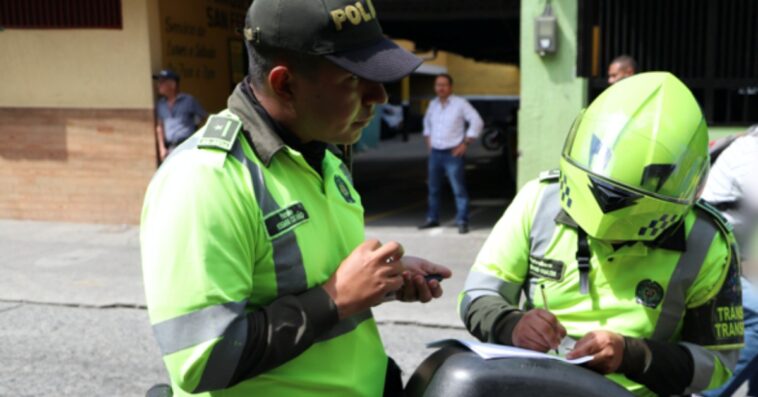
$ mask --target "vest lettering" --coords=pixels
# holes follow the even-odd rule
[[[726,323],[718,323],[714,324],[714,329],[716,333],[717,339],[722,339],[738,337],[742,337],[744,334],[744,323],[740,322],[730,322]]]
[[[739,307],[730,306],[728,307],[718,307],[716,308],[720,322],[733,321],[737,320],[741,321],[744,319],[744,315],[743,308]]]

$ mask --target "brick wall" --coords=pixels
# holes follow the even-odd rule
[[[93,223],[138,223],[144,192],[156,166],[152,110],[54,109],[19,108],[0,108],[0,218],[5,218]]]

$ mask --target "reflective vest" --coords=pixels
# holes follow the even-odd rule
[[[370,311],[343,320],[303,353],[283,365],[227,388],[244,348],[248,326],[246,315],[283,295],[296,294],[325,283],[348,254],[364,240],[363,207],[344,164],[328,150],[324,159],[322,176],[314,171],[299,152],[287,147],[276,153],[267,165],[259,159],[243,134],[229,138],[240,131],[241,120],[228,110],[210,118],[206,125],[178,149],[156,174],[148,189],[143,210],[141,236],[144,278],[149,315],[176,395],[234,396],[379,396],[383,391],[387,360],[375,322]]]
[[[561,222],[558,176],[553,174],[531,182],[524,187],[498,223],[479,254],[459,298],[460,316],[465,321],[468,306],[477,298],[488,295],[500,295],[513,306],[518,306],[522,292],[525,296],[524,310],[546,308],[541,293],[534,293],[544,286],[550,310],[565,327],[569,336],[578,339],[593,330],[609,330],[626,336],[682,343],[692,354],[695,365],[695,376],[688,392],[717,387],[728,379],[742,343],[742,313],[738,257],[734,254],[733,237],[727,226],[709,209],[699,204],[688,213],[684,220],[685,250],[665,249],[638,242],[615,247],[608,243],[588,237],[590,251],[589,294],[580,292],[580,273],[577,263],[577,227]],[[611,374],[610,378],[637,395],[655,395],[649,390],[619,374]]]

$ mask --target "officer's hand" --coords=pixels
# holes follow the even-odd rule
[[[159,145],[159,157],[161,162],[164,161],[167,156],[167,150],[165,146]]]
[[[573,350],[567,354],[567,358],[571,359],[589,355],[593,356],[592,361],[588,362],[586,366],[600,373],[605,374],[613,373],[617,371],[623,359],[624,347],[624,340],[622,335],[608,331],[594,331],[587,334],[577,342]]]
[[[435,280],[425,281],[424,276],[432,274],[439,274],[442,278],[446,279],[452,276],[451,270],[444,266],[438,265],[421,258],[409,256],[404,256],[401,260],[404,269],[403,276],[404,283],[402,288],[396,292],[396,298],[401,301],[410,302],[416,301],[427,302],[434,298],[438,298],[442,295],[443,291],[439,281]]]
[[[403,254],[403,247],[398,242],[390,242],[384,245],[376,240],[368,240],[357,247],[340,265],[336,271],[323,287],[335,303],[337,307],[341,318],[346,318],[365,310],[382,302],[388,294],[393,293],[402,287],[403,281],[402,275],[403,269],[400,259]]]
[[[560,343],[561,339],[566,335],[566,330],[552,313],[542,309],[534,309],[527,312],[519,321],[514,328],[512,336],[513,344],[517,347],[543,352],[556,348]]]

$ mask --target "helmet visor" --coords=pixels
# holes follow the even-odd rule
[[[671,128],[664,128],[660,131],[651,131],[649,126],[659,124],[660,120],[645,120],[653,113],[645,113],[630,117],[624,114],[611,113],[600,116],[595,115],[592,120],[582,111],[573,124],[563,150],[563,158],[587,172],[613,182],[633,191],[668,201],[691,204],[707,174],[709,165],[707,150],[707,133],[687,134],[671,134]],[[698,128],[707,129],[704,119]]]

